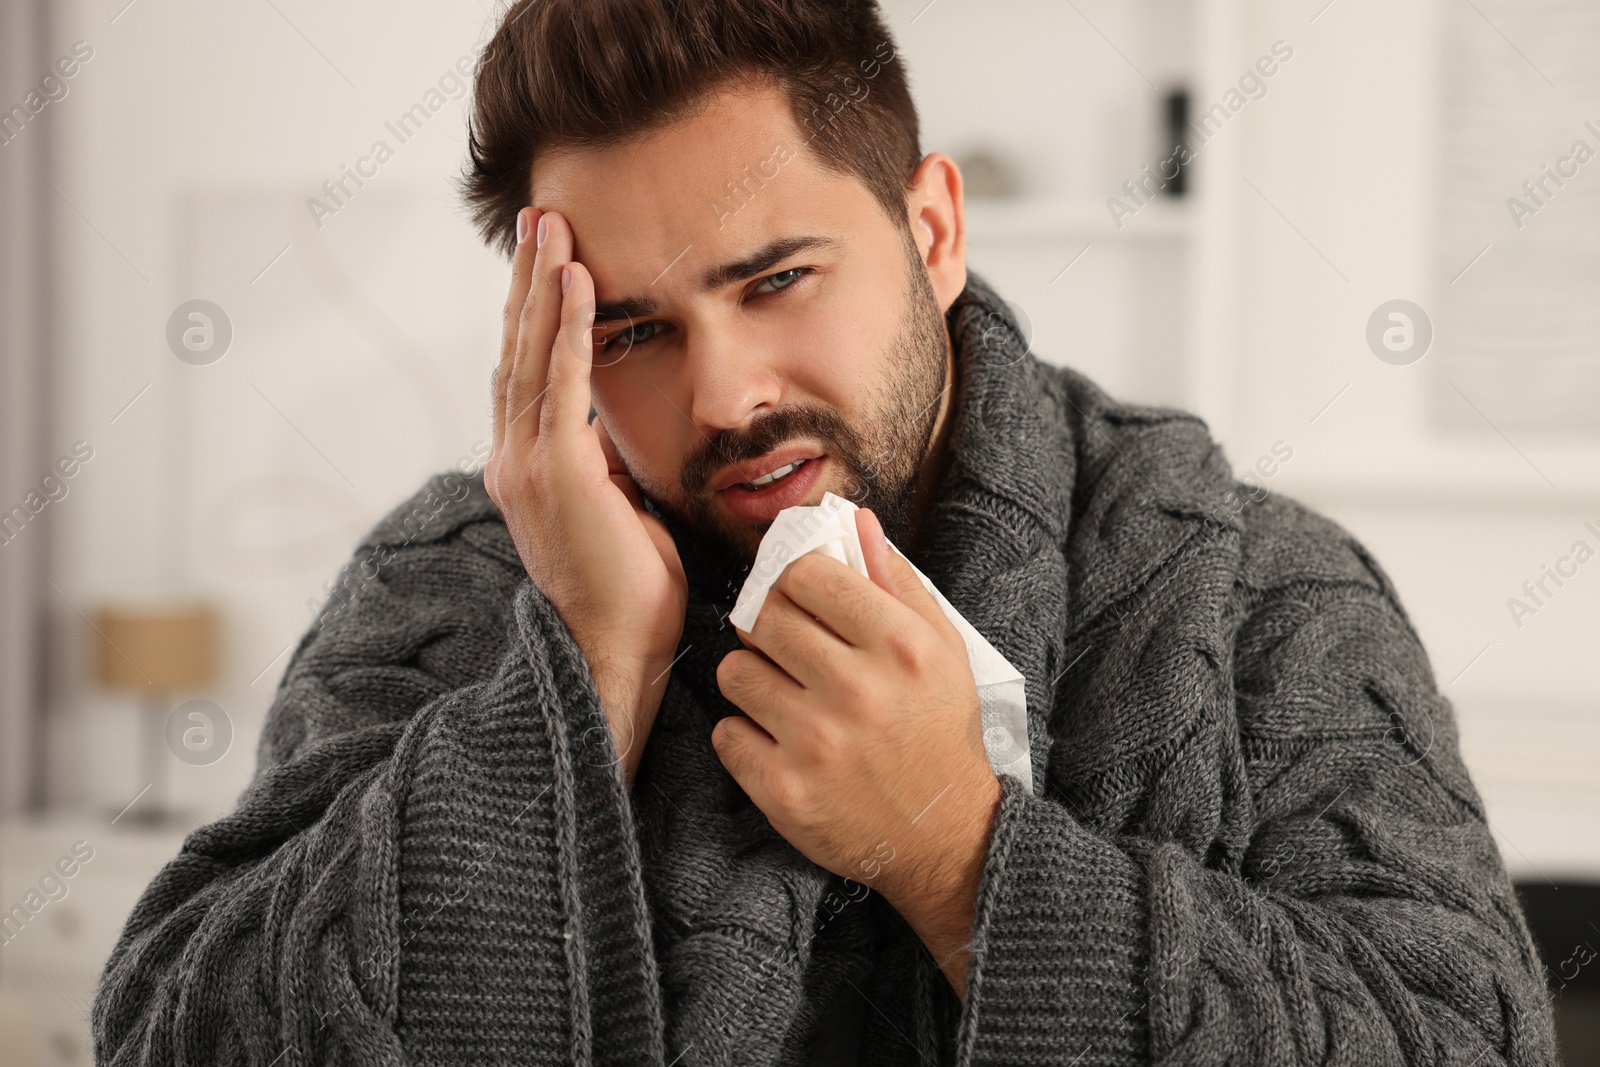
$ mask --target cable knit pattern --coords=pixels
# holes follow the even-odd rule
[[[481,481],[439,476],[375,527],[345,569],[350,598],[322,614],[295,650],[268,715],[253,779],[232,814],[194,832],[142,896],[105,968],[92,1016],[97,1061],[110,1064],[505,1064],[802,1066],[844,997],[865,996],[861,1065],[1554,1064],[1550,1008],[1528,934],[1459,751],[1451,709],[1386,574],[1345,530],[1280,495],[1249,499],[1201,421],[1181,411],[1117,403],[1079,374],[1035,359],[1004,302],[975,274],[947,317],[958,360],[949,466],[915,562],[1026,679],[1035,792],[1007,776],[980,883],[965,1002],[958,999],[905,922],[879,897],[810,863],[777,835],[716,759],[708,734],[734,708],[716,689],[715,666],[739,642],[724,618],[737,590],[715,587],[697,545],[674,528],[693,585],[682,645],[631,795],[624,785],[589,671],[560,616],[531,582]]]

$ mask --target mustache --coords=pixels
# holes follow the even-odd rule
[[[832,443],[842,454],[853,455],[857,449],[858,437],[848,424],[834,412],[810,405],[798,405],[770,413],[758,419],[744,433],[726,430],[709,437],[704,445],[684,465],[681,481],[686,495],[692,498],[703,491],[716,471],[729,464],[736,465],[755,460],[795,438],[813,438],[825,444]]]

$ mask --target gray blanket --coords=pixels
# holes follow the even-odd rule
[[[1279,495],[1244,489],[1199,419],[1179,411],[1118,404],[1079,374],[1034,359],[1003,301],[976,275],[947,317],[960,364],[949,472],[915,563],[1026,678],[1035,791],[1008,776],[981,880],[965,1002],[959,1000],[909,928],[879,897],[810,863],[775,833],[716,760],[709,730],[735,708],[717,691],[715,665],[740,643],[724,619],[735,590],[714,587],[680,534],[694,585],[679,658],[631,794],[625,789],[586,664],[561,619],[527,576],[481,480],[440,475],[372,530],[343,573],[342,592],[297,646],[270,708],[253,780],[231,815],[194,832],[141,898],[105,968],[92,1016],[97,1061],[118,1064],[363,1064],[800,1065],[842,998],[863,999],[862,1064],[1553,1064],[1550,1007],[1529,937],[1458,748],[1451,709],[1385,572],[1342,528]]]

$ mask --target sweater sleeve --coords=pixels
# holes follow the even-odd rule
[[[386,553],[336,612],[326,612],[297,647],[267,717],[255,777],[231,814],[195,831],[142,895],[103,971],[90,1019],[97,1063],[144,1064],[644,1063],[661,1062],[662,1020],[630,805],[587,665],[557,612],[514,561],[488,559],[467,542],[493,539],[489,523],[417,539]],[[593,1004],[615,1005],[599,1028],[590,1021]]]
[[[1233,732],[1248,785],[1248,843],[1241,858],[1146,837],[1101,832],[1064,801],[1056,781],[1037,797],[1007,777],[980,883],[968,980],[957,1042],[959,1064],[1465,1064],[1548,1065],[1556,1062],[1549,1005],[1533,947],[1478,798],[1458,757],[1450,706],[1437,692],[1419,642],[1390,589],[1328,582],[1282,591],[1256,613],[1255,637],[1239,642]],[[1179,790],[1185,772],[1155,775]]]

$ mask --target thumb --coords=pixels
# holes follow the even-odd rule
[[[598,440],[607,462],[609,479],[625,496],[663,560],[669,564],[669,573],[680,575],[683,568],[676,543],[666,526],[645,508],[641,491],[629,472],[599,414],[589,423]]]
[[[624,494],[635,509],[643,510],[641,495],[601,417],[597,414],[590,425],[598,439],[602,452],[606,459],[609,478]]]

